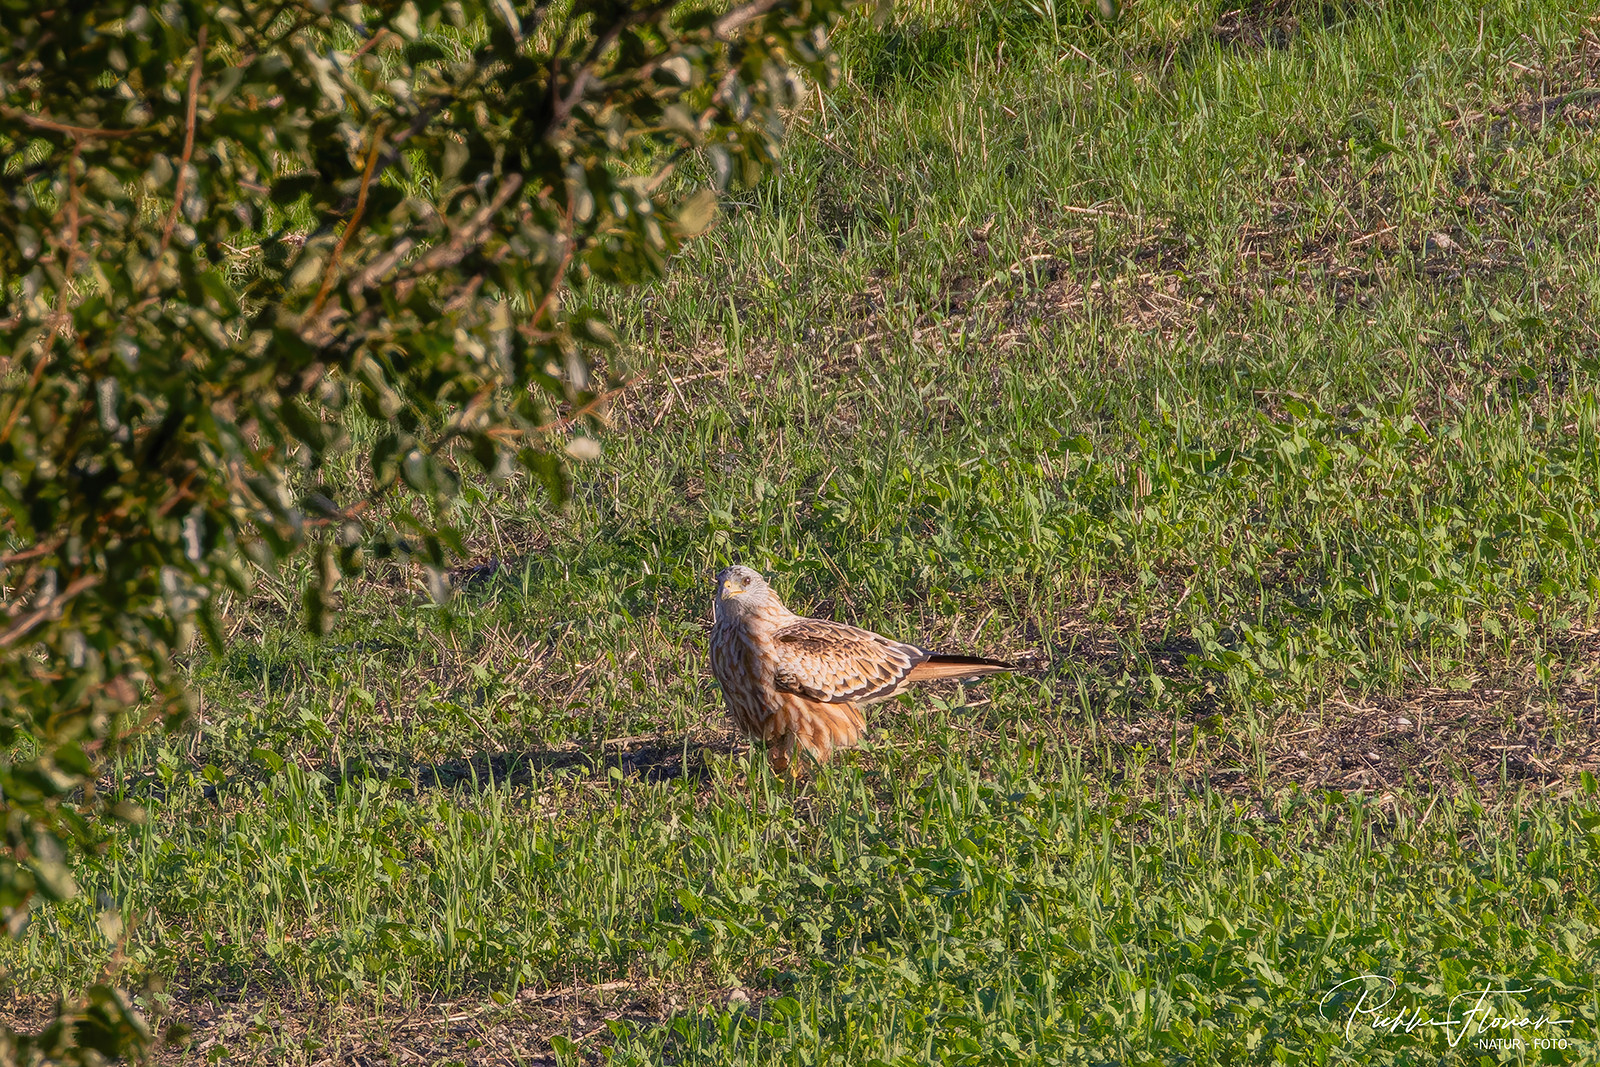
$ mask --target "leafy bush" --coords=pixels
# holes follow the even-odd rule
[[[781,107],[801,75],[831,76],[828,36],[843,0],[758,0],[721,13],[681,1],[413,0],[333,7],[324,0],[134,3],[116,0],[43,9],[27,0],[2,0],[7,33],[0,40],[0,151],[7,160],[0,223],[4,391],[0,401],[0,819],[0,916],[15,936],[35,901],[74,894],[67,852],[96,846],[96,767],[146,725],[181,722],[187,701],[171,657],[199,636],[220,646],[219,603],[302,549],[315,554],[305,608],[313,628],[325,625],[330,590],[373,555],[421,562],[437,575],[459,538],[445,516],[465,462],[502,476],[524,468],[561,495],[561,452],[593,454],[581,430],[602,413],[608,383],[592,369],[613,333],[584,303],[588,286],[646,280],[714,217],[716,188],[753,180],[776,159]],[[321,474],[324,456],[344,446],[351,407],[376,426],[365,485],[333,484]],[[91,1006],[105,1053],[144,1042],[118,994],[102,989]],[[0,1057],[91,1056],[64,1037],[51,1050],[0,1031]],[[699,161],[713,186],[690,191],[668,180],[683,160]]]

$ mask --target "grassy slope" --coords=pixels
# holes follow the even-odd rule
[[[116,787],[149,804],[149,829],[116,842],[81,904],[45,912],[0,962],[23,994],[82,984],[110,954],[89,902],[103,890],[130,921],[130,969],[169,976],[173,1011],[199,1028],[187,1057],[314,1062],[364,1053],[503,1062],[613,1050],[617,1062],[1224,1062],[1432,1062],[1449,1053],[1441,1030],[1377,1036],[1316,1011],[1322,992],[1348,975],[1387,974],[1437,1016],[1452,993],[1507,981],[1580,1040],[1550,1062],[1596,1062],[1600,814],[1580,775],[1599,761],[1600,452],[1596,102],[1600,22],[1569,4],[1288,6],[1243,15],[1203,5],[1134,3],[1117,27],[970,8],[900,11],[887,29],[848,34],[848,83],[798,117],[785,175],[745,197],[667,282],[621,308],[647,374],[619,403],[606,458],[580,468],[575,507],[552,516],[524,486],[486,486],[467,505],[477,537],[455,601],[433,607],[416,576],[382,572],[350,590],[341,630],[318,646],[295,631],[293,575],[236,609],[233,648],[193,668],[205,701],[198,735],[151,745],[119,772]],[[767,570],[795,607],[959,649],[1029,657],[1032,673],[879,706],[873,743],[788,792],[732,751],[702,650],[710,570],[735,557]]]

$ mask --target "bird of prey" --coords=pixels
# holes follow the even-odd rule
[[[749,737],[764,742],[774,771],[787,772],[797,750],[822,763],[835,749],[855,745],[866,726],[859,706],[891,698],[915,682],[978,677],[1015,668],[1009,663],[969,656],[941,654],[842,623],[799,616],[787,609],[762,576],[748,567],[735,565],[718,574],[710,642],[710,663],[735,725]]]

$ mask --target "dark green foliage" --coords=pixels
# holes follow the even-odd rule
[[[53,1022],[37,1035],[22,1035],[0,1027],[0,1063],[32,1065],[36,1064],[93,1065],[149,1045],[150,1033],[147,1023],[132,1006],[127,994],[108,985],[98,984],[88,990],[77,1005],[61,1005]],[[169,1037],[176,1039],[179,1035],[169,1030]]]
[[[588,360],[611,343],[611,328],[582,309],[589,285],[649,279],[714,213],[714,191],[661,192],[680,154],[702,152],[717,185],[752,181],[777,158],[778,110],[798,76],[830,76],[826,32],[843,8],[839,0],[761,0],[719,15],[672,0],[515,4],[500,0],[426,0],[331,8],[325,1],[40,5],[6,0],[0,50],[0,293],[0,382],[0,822],[0,916],[15,935],[34,901],[73,895],[66,851],[96,845],[96,766],[144,726],[181,721],[187,701],[171,657],[201,635],[220,648],[219,602],[301,549],[316,553],[304,610],[313,629],[327,626],[330,590],[371,555],[419,560],[437,573],[460,538],[442,510],[462,482],[462,463],[502,477],[521,466],[560,496],[562,438],[605,400]],[[346,445],[341,414],[354,405],[377,425],[360,480],[325,478],[323,458]],[[139,1036],[97,999],[108,1052]]]

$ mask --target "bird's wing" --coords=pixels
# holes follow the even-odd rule
[[[775,682],[778,689],[825,702],[862,702],[891,695],[906,684],[910,671],[929,657],[928,651],[851,626],[818,619],[803,619],[777,630],[773,635],[773,650],[776,663]]]

